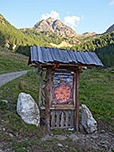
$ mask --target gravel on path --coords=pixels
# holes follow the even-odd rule
[[[5,84],[9,82],[9,81],[13,81],[12,80],[17,78],[21,76],[26,74],[29,70],[24,70],[26,71],[15,72],[2,74],[0,76],[0,87]]]

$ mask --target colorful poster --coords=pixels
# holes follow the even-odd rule
[[[54,74],[53,83],[53,97],[52,104],[73,104],[73,74],[72,76],[71,72],[67,73],[63,73],[57,72]]]

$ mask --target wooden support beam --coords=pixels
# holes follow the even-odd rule
[[[77,69],[76,74],[76,79],[75,77],[76,81],[75,92],[75,101],[76,99],[75,103],[76,101],[75,108],[75,126],[77,131],[79,131],[79,72]]]
[[[42,71],[40,72],[39,85],[39,109],[41,106],[41,102],[42,90]]]
[[[52,67],[47,67],[46,77],[45,92],[45,122],[46,130],[49,134],[50,130],[50,109],[52,98],[52,78],[53,72]]]

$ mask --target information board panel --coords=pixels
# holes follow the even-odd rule
[[[70,73],[72,72],[56,72],[54,73],[53,82],[53,96],[52,105],[53,105],[60,104],[58,105],[65,104],[73,104],[73,74]]]

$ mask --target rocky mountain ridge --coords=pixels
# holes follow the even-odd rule
[[[86,32],[81,35],[86,36],[93,36],[99,34],[95,32]]]
[[[38,31],[40,32],[41,31],[51,31],[62,37],[70,37],[77,36],[77,33],[71,28],[61,22],[61,21],[57,19],[57,20],[53,18],[49,17],[49,18],[45,20],[46,19],[43,19],[35,24],[33,28]]]
[[[36,23],[33,28],[28,28],[18,29],[13,26],[0,14],[0,44],[1,46],[5,46],[11,49],[14,49],[20,46],[24,46],[29,45],[29,46],[34,45],[42,46],[43,47],[47,46],[48,47],[67,47],[75,49],[75,45],[80,45],[87,42],[91,40],[92,43],[92,39],[98,38],[101,36],[97,33],[93,32],[87,32],[83,34],[78,35],[73,29],[64,24],[59,20],[49,17],[48,19],[44,20],[44,19]],[[79,49],[85,48],[86,50],[85,46]],[[102,35],[106,33],[101,34]],[[95,43],[96,45],[96,42]]]
[[[114,31],[114,23],[113,25],[109,27],[106,31],[106,33],[108,33]]]

